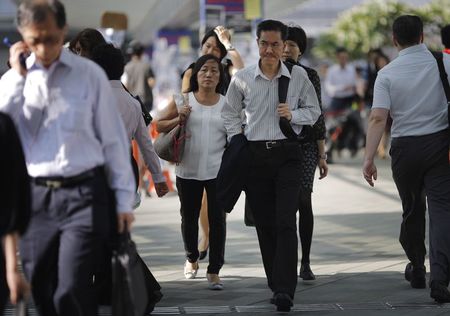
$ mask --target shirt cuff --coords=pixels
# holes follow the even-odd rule
[[[166,179],[164,175],[162,174],[164,173],[160,173],[154,174],[152,172],[151,176],[152,174],[152,178],[155,184],[156,183],[161,183],[166,182]]]
[[[125,191],[117,191],[117,189],[115,194],[117,202],[116,205],[116,209],[117,213],[127,213],[132,212],[132,206],[134,198],[134,191],[130,196],[130,193]]]
[[[14,69],[11,69],[5,73],[4,78],[8,80],[8,84],[12,86],[16,86],[17,84],[24,83],[25,81],[25,76],[22,75]]]
[[[298,111],[291,111],[292,118],[291,119],[290,123],[293,124],[298,125],[302,125],[301,122],[301,113]]]

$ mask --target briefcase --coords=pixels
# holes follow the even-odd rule
[[[129,233],[125,232],[119,236],[117,247],[113,252],[112,259],[112,316],[143,316],[148,315],[153,310],[155,305],[162,297],[160,290],[161,288],[156,280],[151,273],[142,259],[137,252],[135,243],[132,241]]]

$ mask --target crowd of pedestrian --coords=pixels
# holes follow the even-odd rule
[[[259,243],[267,284],[273,295],[270,300],[278,311],[291,311],[299,277],[308,283],[315,280],[310,261],[314,221],[311,199],[316,167],[321,180],[328,175],[326,137],[333,137],[326,125],[328,116],[347,110],[345,123],[327,151],[348,147],[352,153],[357,151],[366,133],[358,115],[365,108],[371,108],[367,132],[363,176],[372,187],[378,176],[374,156],[386,149],[388,118],[392,121],[391,140],[392,173],[404,208],[399,240],[410,262],[405,268],[405,279],[415,288],[426,288],[425,253],[425,213],[427,203],[430,220],[430,296],[439,303],[450,302],[450,236],[446,228],[450,225],[449,103],[450,33],[448,25],[442,29],[443,53],[433,55],[423,43],[423,24],[418,16],[402,15],[393,23],[393,43],[400,55],[391,62],[380,50],[371,50],[364,72],[349,63],[346,48],[336,49],[337,64],[330,67],[323,86],[331,98],[329,108],[322,109],[322,90],[318,73],[300,62],[308,47],[306,33],[299,25],[288,25],[276,20],[264,20],[257,25],[256,36],[259,58],[245,67],[239,52],[232,46],[230,31],[221,25],[209,31],[202,40],[200,56],[182,75],[182,87],[158,117],[155,125],[158,132],[167,133],[181,125],[186,133],[182,158],[175,167],[185,259],[180,271],[187,280],[196,278],[201,260],[209,246],[209,262],[206,276],[210,290],[227,290],[219,275],[225,260],[226,212],[221,193],[231,189],[239,194],[244,190]],[[17,28],[23,39],[10,47],[9,63],[12,68],[0,79],[0,175],[0,194],[2,202],[0,229],[2,248],[0,252],[0,313],[9,297],[13,305],[30,291],[39,316],[97,316],[99,294],[97,285],[105,275],[99,272],[110,262],[112,240],[131,230],[134,217],[132,210],[139,205],[140,169],[148,168],[152,175],[157,195],[163,197],[169,191],[148,130],[153,99],[151,91],[155,80],[151,67],[141,59],[145,48],[137,42],[131,45],[132,60],[126,64],[121,50],[106,42],[101,33],[93,29],[82,30],[65,49],[64,42],[68,30],[64,5],[57,0],[27,0],[20,3],[17,14]],[[138,143],[143,159],[140,168],[131,148],[133,139]],[[298,268],[297,212],[302,257]],[[18,271],[18,249],[25,278]]]

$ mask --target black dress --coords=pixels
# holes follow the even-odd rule
[[[326,130],[324,118],[322,113],[319,118],[313,126],[312,131],[313,136],[311,141],[306,143],[302,145],[303,153],[302,175],[301,180],[301,190],[307,192],[312,192],[315,172],[318,162],[319,157],[318,156],[319,152],[318,149],[317,140],[324,140],[325,138]],[[321,110],[322,110],[321,95],[321,90],[320,79],[316,71],[313,69],[300,64],[299,65],[306,70],[308,77],[312,84],[316,92]]]
[[[17,232],[22,235],[27,227],[30,217],[31,202],[30,195],[30,184],[21,143],[13,122],[7,115],[0,112],[0,146],[1,150],[0,159],[0,239],[10,232]],[[0,315],[2,311],[8,295],[8,290],[5,277],[5,269],[4,254],[2,249],[0,249]]]

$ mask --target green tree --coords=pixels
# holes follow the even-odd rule
[[[432,48],[437,48],[439,44],[438,42],[439,28],[450,20],[450,9],[449,0],[435,0],[419,9],[415,9],[408,5],[402,2],[391,0],[373,0],[353,8],[345,12],[340,16],[331,30],[319,37],[313,50],[313,54],[319,58],[330,58],[334,56],[334,52],[336,48],[341,46],[347,48],[353,58],[362,58],[372,48],[391,46],[391,29],[393,21],[399,16],[403,14],[415,14],[419,16],[424,20],[425,26],[425,38],[426,42]]]

